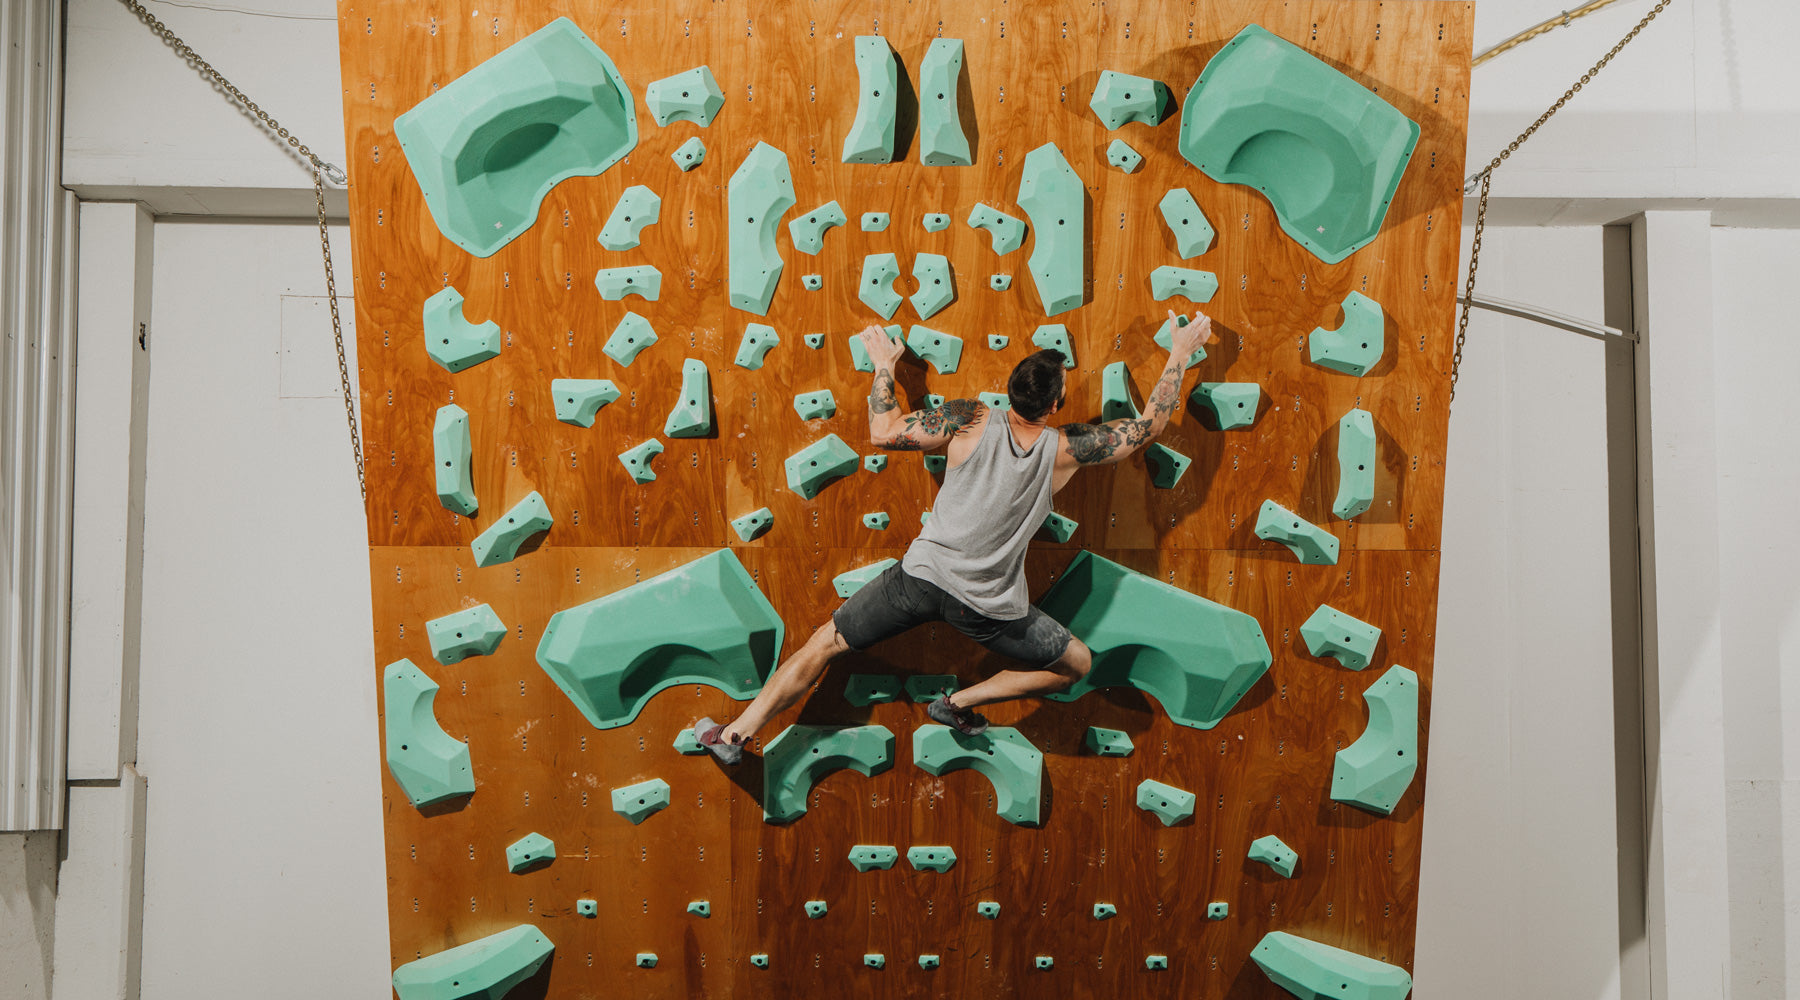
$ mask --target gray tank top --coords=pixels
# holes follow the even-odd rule
[[[930,519],[905,554],[901,568],[910,575],[931,582],[977,612],[997,620],[1017,620],[1029,613],[1029,593],[1022,569],[1029,542],[1049,513],[1059,431],[1046,427],[1029,449],[1021,450],[1011,434],[1005,411],[992,410],[972,453],[963,463],[947,470]]]

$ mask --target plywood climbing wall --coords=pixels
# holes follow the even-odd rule
[[[477,791],[451,809],[416,810],[383,766],[392,958],[395,967],[527,922],[552,940],[556,954],[515,996],[1014,996],[1268,997],[1282,995],[1249,959],[1264,934],[1282,930],[1411,969],[1426,765],[1388,817],[1330,799],[1334,755],[1365,729],[1364,690],[1396,663],[1420,678],[1420,752],[1427,761],[1472,5],[1464,2],[1226,2],[794,3],[340,0],[377,671],[405,656],[438,682],[437,722],[469,746]],[[1054,141],[1088,190],[1085,304],[1062,316],[1076,343],[1066,418],[1097,415],[1102,366],[1124,360],[1145,393],[1166,355],[1151,342],[1166,305],[1151,300],[1148,273],[1166,263],[1215,272],[1217,345],[1188,381],[1258,381],[1265,398],[1253,427],[1214,432],[1183,411],[1161,440],[1195,462],[1174,490],[1154,489],[1142,459],[1080,472],[1054,506],[1080,525],[1066,545],[1039,535],[1026,565],[1037,596],[1083,548],[1258,618],[1274,652],[1273,667],[1211,731],[1174,726],[1153,700],[1130,688],[993,708],[1046,754],[1043,825],[1018,828],[996,817],[988,782],[971,770],[934,778],[909,763],[924,706],[900,702],[853,709],[841,695],[848,673],[953,673],[969,682],[1002,665],[946,627],[927,628],[836,664],[803,707],[770,725],[879,722],[897,734],[897,766],[870,779],[846,770],[823,779],[797,823],[763,823],[756,758],[729,772],[670,745],[699,715],[734,716],[739,705],[706,685],[664,690],[626,727],[595,730],[533,660],[550,615],[729,546],[786,622],[789,653],[837,606],[835,574],[904,552],[937,488],[915,453],[833,484],[809,502],[786,489],[782,460],[831,431],[865,453],[868,376],[853,371],[845,336],[874,318],[854,292],[865,253],[944,253],[954,268],[958,299],[928,324],[966,340],[962,365],[950,376],[908,360],[900,382],[906,401],[998,391],[1044,317],[1022,250],[1003,256],[963,221],[978,200],[1014,213],[1025,153]],[[1108,132],[1087,104],[1102,69],[1164,80],[1180,100],[1219,48],[1249,22],[1261,24],[1372,89],[1422,128],[1379,237],[1340,263],[1326,266],[1284,234],[1261,194],[1212,181],[1178,155],[1179,118]],[[475,258],[439,233],[394,135],[394,117],[557,16],[569,17],[612,58],[638,98],[639,144],[621,164],[551,189],[533,226],[490,258]],[[857,106],[854,36],[885,35],[913,81],[932,38],[962,38],[973,167],[927,167],[904,130],[897,163],[845,166],[837,157]],[[799,213],[835,198],[851,218],[810,258],[778,236],[786,267],[766,319],[728,306],[726,181],[759,140],[787,153]],[[448,283],[504,331],[500,356],[454,376],[426,357],[421,303]],[[1307,331],[1338,326],[1340,300],[1358,290],[1385,307],[1387,350],[1373,372],[1356,379],[1306,363]],[[1374,414],[1378,465],[1374,508],[1350,522],[1332,518],[1337,419],[1357,405]],[[449,401],[469,412],[479,513],[459,518],[437,502],[432,465],[432,418]],[[727,98],[712,126],[656,126],[641,104],[645,84],[705,63]],[[1308,653],[1298,627],[1325,602],[1382,629],[1375,665],[1358,673]],[[474,536],[534,489],[547,501],[556,525],[511,562],[478,569],[468,547]],[[509,630],[495,652],[447,666],[432,661],[425,622],[485,602]],[[1334,532],[1344,547],[1337,565],[1308,565],[1252,533],[1259,505],[1271,498]],[[661,438],[686,358],[710,369],[717,433],[701,439]],[[605,251],[595,237],[623,190],[639,183],[661,195],[661,219],[632,251]],[[1210,252],[1181,262],[1156,204],[1174,186],[1188,187],[1219,232]],[[960,859],[948,873],[852,870],[850,845],[951,845]],[[587,429],[554,419],[551,378],[611,378],[624,393]],[[664,274],[659,300],[602,301],[596,270],[650,263]],[[635,826],[610,809],[609,790],[652,777],[670,784],[673,805]],[[1170,828],[1133,804],[1145,777],[1196,792],[1196,816]],[[648,318],[661,340],[625,369],[600,352],[627,309]],[[556,841],[556,861],[523,876],[508,873],[504,847],[534,830]],[[757,372],[731,365],[746,321],[769,322],[783,339]],[[1277,834],[1302,858],[1291,880],[1245,858],[1252,839]],[[652,436],[665,442],[654,483],[634,484],[615,455]],[[1081,747],[1090,724],[1128,731],[1137,749],[1127,758],[1098,758]],[[797,419],[794,394],[830,388],[840,410],[823,424]],[[774,529],[745,545],[727,522],[766,504]],[[1105,163],[1110,140],[1124,137],[1146,160],[1131,176]],[[696,134],[709,149],[704,166],[683,174],[669,153]],[[872,210],[892,215],[887,232],[860,232],[855,219]],[[948,231],[925,233],[924,212],[952,215]],[[885,533],[861,526],[871,510],[893,516]],[[825,919],[806,919],[809,899],[829,901]],[[1001,903],[998,920],[975,915],[981,900]],[[987,287],[992,273],[1013,274],[1009,292]],[[577,898],[598,900],[595,918],[576,915]],[[988,351],[986,334],[1009,334],[1011,347]]]

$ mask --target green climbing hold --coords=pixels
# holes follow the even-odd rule
[[[1218,286],[1217,277],[1210,272],[1165,265],[1153,270],[1150,277],[1153,298],[1157,301],[1163,301],[1178,295],[1194,302],[1203,303],[1209,302],[1215,294]]]
[[[981,916],[988,919],[997,919],[1001,909],[999,903],[994,901],[980,901],[977,905],[977,913]]]
[[[1333,656],[1343,667],[1360,671],[1370,664],[1381,634],[1381,630],[1327,605],[1321,605],[1302,626],[1300,632],[1312,656]]]
[[[981,735],[965,736],[945,726],[929,724],[918,728],[913,735],[914,764],[930,774],[940,776],[951,771],[972,768],[986,777],[993,786],[997,812],[1000,817],[1016,825],[1036,825],[1039,821],[1042,790],[1043,754],[1014,728],[991,726]]]
[[[1191,463],[1191,459],[1160,443],[1152,443],[1144,451],[1147,466],[1150,470],[1153,484],[1157,489],[1172,489],[1179,482]]]
[[[688,903],[686,909],[687,913],[705,918],[709,918],[711,914],[710,906],[710,902],[706,900],[695,900]]]
[[[751,322],[747,324],[734,359],[734,364],[747,369],[756,370],[761,368],[768,352],[780,343],[779,335],[773,327],[765,324]]]
[[[1010,289],[1012,278],[1010,274],[1000,273],[990,274],[990,288],[996,291],[1005,291]],[[1001,335],[1001,339],[1004,346],[1005,337]],[[991,338],[997,335],[990,335]]]
[[[893,765],[895,737],[885,726],[832,727],[791,725],[765,746],[763,756],[764,778],[763,806],[765,823],[783,823],[792,821],[807,813],[809,795],[815,784],[831,771],[849,768],[869,777],[887,770]]]
[[[937,38],[931,42],[921,63],[918,93],[921,163],[930,166],[971,166],[973,161],[969,144],[962,127],[958,104],[959,84],[963,66],[963,42],[959,39]]]
[[[1095,903],[1093,906],[1092,915],[1094,920],[1102,920],[1109,919],[1115,916],[1117,912],[1115,904],[1105,903]]]
[[[612,381],[603,379],[554,379],[551,384],[554,408],[559,421],[582,427],[592,427],[599,409],[618,399],[621,394]]]
[[[961,338],[929,328],[919,324],[913,324],[908,332],[906,340],[907,345],[913,352],[932,364],[940,374],[950,374],[956,372],[961,356],[963,343]]]
[[[1186,326],[1191,319],[1185,314],[1177,314],[1172,321],[1166,318],[1153,338],[1153,342],[1167,351],[1172,351],[1173,341],[1173,330],[1177,327]],[[1192,368],[1207,357],[1205,348],[1202,346],[1195,349],[1189,356],[1184,370]]]
[[[631,266],[602,269],[596,272],[595,284],[603,299],[610,301],[619,301],[633,294],[648,301],[656,301],[660,296],[661,271],[650,265]]]
[[[642,229],[659,221],[661,198],[653,191],[644,185],[634,185],[624,191],[598,237],[598,242],[608,250],[621,251],[636,248],[640,245]]]
[[[464,316],[464,298],[455,288],[447,286],[427,299],[423,307],[422,325],[428,354],[432,360],[451,373],[460,372],[499,355],[501,348],[500,327],[491,320],[478,324],[470,323]]]
[[[1334,515],[1342,519],[1353,518],[1367,511],[1373,502],[1376,441],[1372,416],[1367,410],[1356,408],[1351,410],[1340,420],[1338,446],[1339,484],[1332,510]]]
[[[951,223],[951,217],[944,213],[926,213],[922,218],[922,227],[929,233],[935,233],[947,229]]]
[[[658,961],[658,957],[655,953],[649,952],[641,952],[636,954],[635,959],[635,963],[637,967],[647,969],[656,967]]]
[[[923,455],[923,465],[928,473],[934,475],[941,475],[947,470],[947,455],[937,454],[939,455]],[[932,408],[941,408],[941,402]]]
[[[1208,903],[1207,915],[1208,919],[1216,921],[1226,919],[1229,915],[1229,902],[1219,901]]]
[[[933,674],[929,675],[912,675],[907,677],[904,683],[905,689],[911,701],[917,704],[926,704],[954,693],[958,687],[957,677],[953,674]]]
[[[1045,613],[1066,626],[1092,649],[1091,672],[1066,691],[1046,696],[1055,701],[1073,701],[1094,689],[1128,685],[1153,696],[1174,723],[1204,730],[1214,727],[1269,668],[1273,658],[1257,619],[1085,551],[1076,557],[1038,604]]]
[[[597,729],[611,729],[630,723],[649,699],[662,690],[682,683],[714,686],[738,701],[753,697],[774,667],[784,639],[784,623],[731,550],[721,549],[652,578],[552,615],[535,654],[539,665]]]
[[[1151,971],[1165,971],[1168,966],[1168,956],[1159,954],[1152,954],[1145,957],[1145,969]]]
[[[1178,142],[1182,155],[1215,181],[1248,185],[1268,197],[1283,231],[1327,264],[1337,263],[1375,238],[1418,138],[1419,126],[1381,99],[1371,89],[1257,24],[1245,27],[1213,57],[1186,96]]]
[[[506,628],[489,605],[482,604],[475,607],[427,621],[426,626],[427,635],[435,661],[447,665],[457,663],[471,655],[491,655],[507,632]]]
[[[1248,859],[1265,863],[1284,878],[1291,878],[1299,859],[1296,852],[1275,835],[1268,835],[1253,841],[1248,853]]]
[[[1363,693],[1369,712],[1369,724],[1356,742],[1336,753],[1331,798],[1383,815],[1389,815],[1411,783],[1417,769],[1418,697],[1418,675],[1404,666],[1394,665]]]
[[[635,825],[641,824],[645,819],[669,805],[670,801],[670,789],[666,781],[659,778],[611,789],[612,809]]]
[[[867,967],[878,969],[885,968],[885,955],[878,953],[871,953],[863,955],[863,964]]]
[[[468,413],[455,404],[447,404],[436,411],[433,430],[435,484],[438,497],[443,508],[465,516],[473,515],[479,508],[473,489],[471,466],[472,449]]]
[[[670,155],[672,159],[684,173],[701,165],[704,161],[706,154],[706,148],[704,142],[697,136],[689,138]]]
[[[1101,72],[1090,99],[1090,107],[1108,130],[1117,129],[1128,123],[1137,122],[1153,126],[1158,125],[1172,113],[1174,104],[1173,95],[1167,85],[1159,81],[1107,70]]]
[[[940,394],[928,393],[925,397],[925,402],[926,408],[933,409],[941,408],[946,403],[946,397]]]
[[[1258,538],[1277,541],[1288,547],[1303,565],[1335,565],[1338,559],[1340,544],[1339,539],[1324,529],[1307,521],[1271,500],[1265,500],[1259,511],[1254,533]]]
[[[654,81],[646,87],[644,98],[646,106],[659,126],[664,127],[675,121],[686,121],[707,128],[724,103],[723,92],[707,65],[703,65],[682,73]]]
[[[985,392],[980,392],[977,399],[984,405],[992,409],[1003,410],[1011,409],[1009,396],[1003,393]]]
[[[599,175],[630,153],[639,139],[632,93],[609,57],[567,18],[559,17],[437,90],[394,120],[394,132],[434,220],[444,236],[476,257],[489,257],[535,223],[544,196],[564,178]]]
[[[1152,813],[1160,819],[1164,826],[1172,826],[1192,817],[1196,799],[1194,793],[1147,778],[1138,785],[1136,803],[1139,808]]]
[[[1008,346],[1010,339],[1007,335],[989,334],[987,337],[987,344],[990,350],[997,351],[1003,350]]]
[[[1140,407],[1133,399],[1133,386],[1129,371],[1125,362],[1112,362],[1103,368],[1100,420],[1106,422],[1122,419],[1135,419],[1141,415]]]
[[[793,402],[795,410],[802,420],[826,419],[835,415],[837,406],[833,395],[829,389],[795,395]]]
[[[1049,970],[1053,968],[1054,960],[1052,956],[1043,955],[1039,955],[1034,957],[1034,967],[1039,970]]]
[[[591,899],[583,898],[576,901],[576,911],[579,916],[592,918],[597,916],[597,900]]]
[[[1127,174],[1134,173],[1143,162],[1143,156],[1122,140],[1115,139],[1110,144],[1107,151],[1107,159],[1109,163]]]
[[[772,526],[773,518],[772,511],[766,506],[734,519],[729,524],[744,542],[748,543],[763,534]]]
[[[853,362],[854,370],[873,374],[873,364],[862,341],[860,334],[851,334],[848,338],[848,343]],[[903,342],[902,327],[896,324],[883,327],[891,341]]]
[[[842,145],[841,160],[847,164],[887,163],[893,160],[898,102],[898,61],[887,40],[879,35],[856,36],[854,43],[854,60],[858,74],[860,91],[856,115]]]
[[[402,965],[393,972],[392,982],[399,1000],[501,1000],[519,984],[533,976],[554,951],[552,942],[532,924],[520,924],[513,927]]]
[[[665,422],[664,433],[671,438],[703,437],[711,433],[713,428],[709,373],[704,362],[694,359],[686,359],[683,364],[682,392]]]
[[[1303,1000],[1403,1000],[1413,989],[1409,972],[1397,966],[1285,932],[1275,931],[1265,935],[1252,951],[1251,957],[1274,984]]]
[[[878,473],[884,470],[888,461],[888,457],[883,454],[866,455],[863,459],[863,467],[868,471],[874,473]]]
[[[926,970],[935,969],[939,967],[940,963],[940,956],[937,954],[919,954],[917,961],[920,968]]]
[[[1054,540],[1060,543],[1065,543],[1069,541],[1078,527],[1078,522],[1061,514],[1051,512],[1046,517],[1041,528],[1048,532]]]
[[[1169,189],[1159,203],[1159,209],[1166,224],[1175,238],[1178,256],[1185,260],[1205,253],[1210,247],[1215,235],[1214,229],[1190,192],[1184,187]]]
[[[861,230],[867,232],[878,232],[885,231],[891,222],[888,214],[883,212],[866,212],[861,216],[860,223]]]
[[[949,304],[955,297],[952,273],[948,260],[942,255],[930,253],[917,253],[912,274],[920,288],[910,297],[910,301],[921,320],[929,318]]]
[[[891,522],[890,515],[885,512],[874,512],[864,514],[861,519],[864,527],[874,530],[886,530]]]
[[[1093,726],[1089,726],[1086,732],[1084,742],[1088,749],[1098,756],[1109,757],[1121,757],[1128,756],[1134,751],[1134,745],[1128,734],[1122,731]]]
[[[875,870],[890,870],[898,860],[899,854],[897,847],[882,845],[854,845],[849,852],[849,861],[858,872],[863,873]]]
[[[814,291],[822,289],[823,285],[823,277],[818,274],[804,274],[801,279],[803,288],[810,291]]]
[[[505,851],[509,871],[515,875],[548,864],[555,859],[555,847],[553,842],[540,834],[533,832],[509,845]]]
[[[728,277],[730,306],[765,316],[784,265],[776,244],[776,234],[782,215],[795,204],[791,173],[786,154],[760,140],[728,181]]]
[[[813,499],[830,482],[856,472],[858,456],[835,433],[824,437],[791,456],[784,463],[787,484],[790,490],[808,500]]]
[[[1248,426],[1255,421],[1261,394],[1260,386],[1255,382],[1235,383],[1201,382],[1190,395],[1190,402],[1204,407],[1212,413],[1220,430],[1225,430]]]
[[[769,955],[765,953],[752,954],[749,958],[751,965],[759,969],[767,969],[769,966]]]
[[[888,558],[837,575],[833,580],[834,590],[840,598],[847,599],[882,573],[889,567],[897,563],[896,559]]]
[[[886,703],[894,701],[900,695],[901,687],[899,679],[891,675],[859,674],[850,674],[846,681],[845,698],[851,705],[860,707],[878,703]]]
[[[859,299],[885,319],[891,319],[904,298],[891,286],[900,275],[896,254],[890,252],[865,255],[858,294]]]
[[[846,224],[847,218],[838,202],[833,200],[789,221],[788,226],[791,241],[795,248],[810,255],[815,255],[821,251],[824,234],[828,229]]]
[[[803,341],[809,349],[817,350],[822,348],[824,335],[823,333],[815,332],[813,333],[808,333],[803,336]]]
[[[545,502],[539,493],[533,491],[498,518],[472,542],[471,548],[477,566],[486,567],[510,561],[516,556],[518,548],[529,538],[552,527],[554,520]]]
[[[822,900],[809,900],[804,905],[804,909],[808,917],[812,919],[818,919],[824,916],[827,912],[828,907],[826,901]]]
[[[447,735],[437,722],[432,708],[439,686],[408,659],[401,659],[384,668],[383,678],[385,756],[389,771],[415,808],[475,792],[468,745]]]
[[[619,453],[618,457],[624,467],[633,480],[640,484],[651,482],[657,478],[651,463],[654,457],[663,453],[664,447],[660,441],[653,438],[645,441],[624,452]]]
[[[1086,274],[1085,187],[1053,141],[1033,150],[1025,156],[1017,201],[1028,217],[1037,237],[1028,263],[1046,316],[1053,316],[1077,307],[1082,304]]]
[[[907,859],[915,870],[941,873],[946,871],[954,865],[957,859],[954,850],[948,846],[914,846],[907,850]]]
[[[648,321],[642,316],[629,311],[621,319],[601,351],[623,366],[629,367],[640,352],[656,343],[658,339]]]
[[[1067,326],[1061,323],[1038,325],[1032,337],[1032,344],[1041,349],[1054,349],[1060,352],[1064,359],[1063,366],[1066,370],[1075,368],[1075,355]]]
[[[1312,363],[1347,375],[1362,376],[1378,363],[1384,350],[1385,326],[1384,315],[1380,304],[1358,292],[1350,292],[1341,304],[1345,320],[1337,330],[1329,331],[1317,326],[1308,337],[1309,356]]]
[[[709,752],[704,746],[700,744],[691,727],[683,727],[678,732],[672,743],[673,748],[683,756],[697,756],[704,755]]]
[[[972,209],[966,223],[972,228],[989,230],[991,238],[993,251],[1000,256],[1018,249],[1022,245],[1027,226],[1024,221],[983,203],[977,203]]]

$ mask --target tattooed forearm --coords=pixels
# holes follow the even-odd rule
[[[871,415],[878,415],[890,412],[898,408],[898,403],[895,392],[895,381],[889,369],[884,366],[876,371],[873,381],[873,388],[869,400]]]
[[[1073,424],[1062,428],[1070,453],[1078,463],[1085,465],[1107,463],[1123,445],[1120,435],[1107,425]]]
[[[1165,420],[1179,407],[1181,385],[1185,371],[1184,362],[1174,361],[1166,367],[1152,393],[1148,406],[1150,413]]]
[[[981,404],[976,401],[967,399],[956,399],[947,401],[939,407],[928,408],[905,416],[905,427],[907,432],[917,431],[923,435],[932,436],[954,434],[974,419]]]

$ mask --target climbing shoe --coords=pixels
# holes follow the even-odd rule
[[[938,698],[927,706],[928,715],[935,721],[951,728],[963,735],[972,736],[982,734],[988,727],[988,719],[972,710],[955,707],[946,695]]]
[[[738,764],[742,757],[742,745],[735,736],[729,741],[723,735],[724,725],[714,723],[710,717],[704,717],[695,724],[692,731],[699,744],[710,752],[723,764],[732,765]]]

